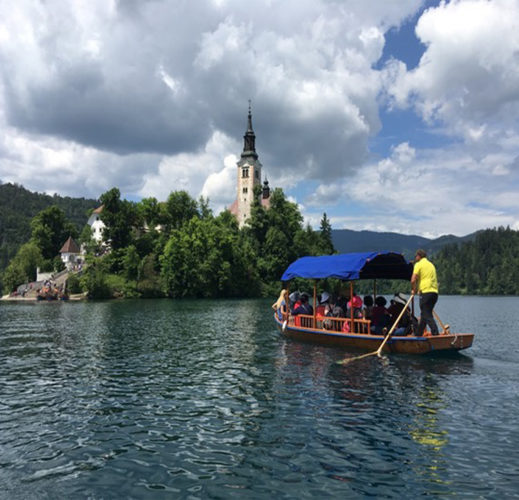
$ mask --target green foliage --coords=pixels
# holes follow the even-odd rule
[[[78,243],[80,246],[84,246],[86,253],[90,254],[94,253],[98,250],[98,246],[97,242],[93,239],[93,233],[90,225],[85,224],[80,234]]]
[[[137,279],[140,260],[140,258],[135,245],[129,245],[125,250],[124,254],[122,258],[123,268],[123,273],[126,279],[135,281]]]
[[[41,267],[44,262],[44,260],[40,250],[34,242],[30,242],[21,246],[16,255],[11,261],[5,270],[3,276],[3,283],[4,293],[9,293],[16,289],[19,285],[36,280],[36,271],[37,267]]]
[[[270,200],[270,206],[268,210],[261,206],[259,199],[260,190],[255,191],[255,200],[251,212],[251,216],[243,232],[249,240],[250,244],[257,256],[257,269],[265,291],[279,288],[279,281],[283,272],[290,263],[299,257],[306,255],[317,255],[323,253],[322,242],[320,236],[308,226],[303,228],[303,219],[297,205],[287,200],[282,190],[278,188],[273,190]]]
[[[54,259],[59,253],[59,251],[69,237],[77,238],[77,230],[75,226],[67,220],[64,211],[57,206],[53,205],[43,210],[34,217],[31,222],[31,240],[34,241],[40,250],[44,259]]]
[[[159,203],[151,197],[136,204],[121,199],[119,190],[114,188],[101,195],[102,208],[101,217],[105,225],[104,235],[109,241],[110,251],[102,256],[95,256],[98,249],[88,225],[83,227],[79,241],[87,247],[87,262],[81,277],[69,276],[69,288],[75,291],[85,290],[90,298],[100,299],[115,297],[243,297],[278,294],[281,274],[293,260],[304,255],[316,255],[333,251],[330,239],[331,227],[324,213],[320,231],[314,231],[309,225],[303,228],[303,219],[297,205],[287,200],[281,189],[273,190],[270,199],[270,209],[265,209],[260,202],[261,187],[257,187],[250,219],[244,229],[239,229],[237,219],[227,210],[214,217],[210,209],[208,200],[202,197],[197,202],[184,191],[172,192],[165,203]],[[35,262],[54,270],[63,265],[56,253],[69,235],[62,237],[65,231],[72,230],[61,210],[56,207],[50,207],[33,219],[32,248],[39,252],[39,261],[36,252],[30,259],[26,251],[13,261],[6,275],[6,283],[11,287],[26,281],[29,268],[34,274]]]
[[[440,293],[447,294],[465,294],[476,295],[480,294],[505,295],[519,295],[519,233],[508,228],[500,227],[479,232],[473,240],[459,245],[455,244],[446,246],[432,258],[437,269]]]
[[[186,191],[175,191],[170,194],[165,204],[161,205],[161,217],[165,227],[166,234],[169,234],[172,230],[179,229],[194,217],[198,217],[199,215],[198,209],[196,201],[192,199]]]
[[[159,269],[159,263],[155,254],[149,254],[144,257],[139,264],[138,277],[136,288],[141,297],[148,298],[164,297],[164,295]]]
[[[335,250],[332,239],[332,229],[330,221],[327,217],[326,213],[323,213],[323,217],[320,223],[320,236],[321,250],[323,254],[331,254],[335,253]]]
[[[30,223],[32,218],[48,207],[55,205],[62,209],[66,216],[67,220],[71,221],[78,230],[87,222],[87,211],[97,206],[98,201],[81,198],[74,198],[54,196],[30,192],[17,184],[0,184],[0,271],[6,267],[8,263],[16,254],[20,246],[29,240],[31,233]]]
[[[114,251],[123,248],[132,243],[132,232],[136,225],[138,220],[137,210],[134,204],[126,200],[121,200],[119,189],[113,188],[103,194],[100,198],[103,208],[100,215],[101,219],[106,226],[103,232],[103,237],[109,242],[110,246]]]
[[[199,219],[195,216],[181,228],[173,231],[165,247],[164,252],[160,259],[161,267],[161,274],[166,294],[171,297],[229,297],[253,295],[258,292],[259,286],[250,258],[250,248],[240,237],[239,233],[231,226],[225,225],[225,215],[222,219],[216,218]]]
[[[91,264],[87,267],[80,279],[80,286],[87,294],[88,298],[93,299],[107,299],[112,297],[112,293],[107,280],[108,273],[105,271],[102,261],[98,261]]]
[[[160,206],[156,198],[152,197],[148,197],[141,200],[136,206],[137,213],[140,220],[140,224],[142,228],[146,224],[149,229],[153,229],[161,222],[160,213]]]
[[[66,284],[66,287],[69,293],[73,294],[77,294],[82,292],[83,290],[81,287],[80,280],[77,274],[70,274],[68,277]]]

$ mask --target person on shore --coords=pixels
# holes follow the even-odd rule
[[[428,260],[425,250],[421,249],[416,251],[415,262],[411,279],[412,294],[420,294],[420,319],[416,336],[422,336],[426,327],[429,326],[432,335],[439,335],[438,328],[433,316],[433,310],[438,298],[438,286],[435,266]]]

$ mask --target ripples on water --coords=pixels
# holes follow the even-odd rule
[[[282,340],[274,328],[267,301],[146,301],[83,303],[1,304],[0,383],[0,498],[317,498],[325,496],[410,498],[422,495],[510,498],[519,492],[517,415],[518,351],[516,339],[519,299],[471,298],[442,298],[437,311],[457,330],[476,331],[476,344],[463,356],[440,358],[393,356],[381,361],[374,357],[344,366],[336,364],[345,351]]]

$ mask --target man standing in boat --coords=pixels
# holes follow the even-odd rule
[[[422,336],[424,332],[426,325],[428,325],[432,335],[439,335],[438,328],[433,316],[433,310],[438,298],[438,288],[436,270],[434,265],[427,259],[425,250],[421,249],[416,251],[415,262],[411,279],[412,292],[420,294],[420,307],[421,313],[418,328],[417,336]]]

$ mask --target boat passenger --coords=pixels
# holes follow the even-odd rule
[[[403,308],[406,307],[406,309],[399,322],[394,332],[395,335],[410,335],[417,331],[418,324],[418,320],[412,313],[409,307],[406,306],[408,299],[404,294],[398,293],[393,297],[392,301],[393,305],[393,309],[387,308],[391,315],[391,319],[390,324],[393,325]]]
[[[354,295],[352,299],[348,302],[348,307],[346,315],[347,317],[351,317],[351,310],[353,306],[353,317],[356,319],[362,319],[363,316],[362,311],[362,304],[363,304],[362,300],[359,296],[355,295]]]
[[[344,318],[344,311],[338,303],[338,298],[332,295],[329,300],[329,303],[326,309],[325,313],[326,317],[331,318]],[[329,329],[340,331],[341,325],[339,321],[334,321],[330,319],[326,319],[324,323],[324,328]]]
[[[328,292],[324,291],[321,295],[320,302],[318,306],[316,308],[316,315],[319,316],[325,316],[326,314],[326,309],[329,304],[329,302],[330,296]]]
[[[377,296],[375,300],[375,306],[373,307],[371,320],[372,320],[371,332],[382,336],[384,328],[388,327],[390,321],[390,317],[386,308],[387,300],[382,296]]]
[[[306,293],[302,293],[300,297],[300,305],[294,308],[292,312],[293,315],[297,315],[301,314],[308,315],[313,315],[313,307],[309,304],[308,300],[308,296]]]
[[[370,320],[372,316],[373,305],[374,303],[373,298],[371,295],[367,295],[363,297],[364,306],[363,311],[363,315],[364,319]]]
[[[302,303],[300,303],[300,295],[301,295],[299,291],[294,291],[289,295],[290,307],[291,311],[292,310],[296,308]]]

